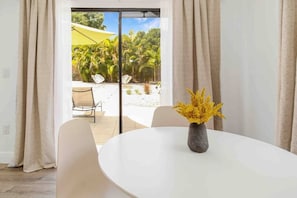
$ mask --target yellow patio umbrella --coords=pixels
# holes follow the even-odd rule
[[[96,44],[108,38],[113,35],[115,35],[115,33],[111,32],[109,32],[86,26],[80,24],[72,23],[72,45],[87,45]]]

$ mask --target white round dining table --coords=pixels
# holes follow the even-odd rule
[[[109,140],[101,149],[99,153],[99,164],[105,176],[123,190],[140,198],[259,198],[297,198],[297,156],[285,150],[279,148],[270,144],[246,137],[226,132],[208,130],[209,149],[204,153],[194,153],[187,147],[188,128],[184,127],[158,127],[140,129],[124,133]]]

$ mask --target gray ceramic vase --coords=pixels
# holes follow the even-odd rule
[[[200,124],[195,123],[191,123],[189,127],[188,140],[188,146],[192,151],[200,153],[206,152],[209,146],[208,142],[207,131],[206,127],[204,123]]]

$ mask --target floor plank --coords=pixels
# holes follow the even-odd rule
[[[53,168],[49,169],[45,169],[37,171],[31,173],[27,173],[23,172],[21,167],[19,168],[8,168],[6,164],[0,164],[0,197],[7,198],[54,198],[56,193],[56,169]]]

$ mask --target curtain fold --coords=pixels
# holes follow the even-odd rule
[[[55,7],[54,0],[24,0],[20,2],[20,11],[19,60],[17,90],[17,109],[15,153],[12,166],[23,166],[24,172],[29,172],[45,168],[54,167],[56,161],[54,127],[54,96],[53,91],[54,83],[53,79],[54,73],[54,43]]]
[[[297,91],[296,86],[297,76],[296,72],[297,62],[296,57],[297,59],[297,2],[294,0],[280,0],[280,33],[279,72],[278,104],[278,112],[277,135],[277,144],[281,147],[294,153],[297,154]]]
[[[189,97],[186,92],[186,87],[195,90],[205,88],[207,93],[212,96],[213,101],[216,103],[221,103],[220,84],[220,0],[173,0],[173,88],[173,102],[183,101],[185,102],[189,100]],[[216,117],[207,123],[207,128],[213,128],[218,130],[222,130],[222,120]]]

